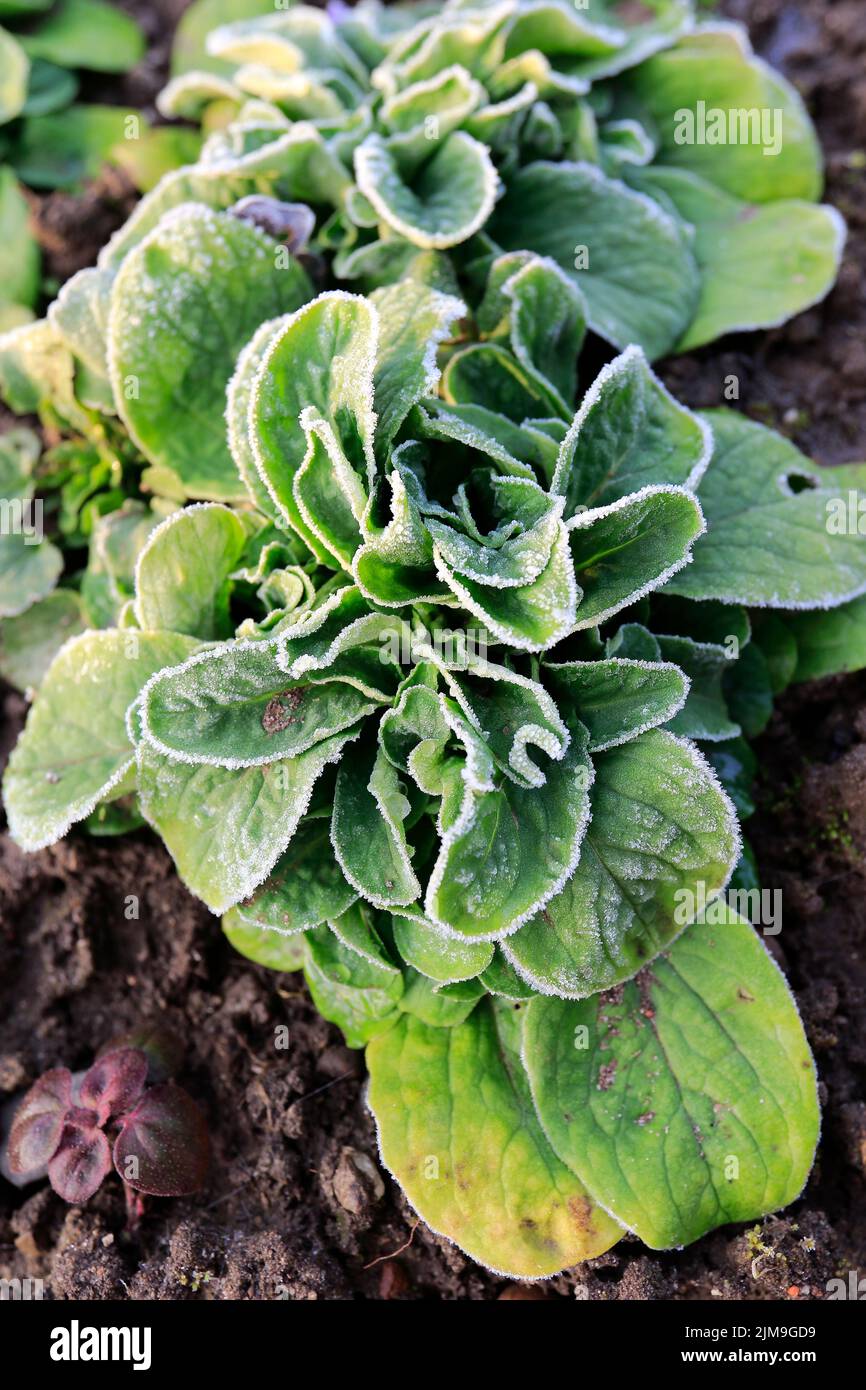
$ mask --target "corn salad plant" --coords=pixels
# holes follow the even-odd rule
[[[18,534],[3,540],[22,576],[46,566],[1,632],[7,672],[36,694],[3,784],[10,831],[28,851],[53,843],[77,823],[106,834],[147,823],[242,954],[276,970],[303,969],[315,1006],[367,1055],[382,1158],[425,1221],[493,1270],[539,1278],[604,1252],[627,1228],[655,1249],[680,1245],[719,1225],[783,1208],[800,1193],[812,1164],[819,1124],[814,1066],[788,986],[729,892],[758,882],[737,822],[751,811],[752,738],[789,682],[866,664],[866,552],[846,510],[866,483],[861,465],[819,470],[786,439],[730,410],[693,413],[670,396],[648,363],[659,342],[634,333],[593,382],[577,382],[583,338],[618,297],[586,284],[547,247],[495,240],[499,207],[532,164],[503,158],[504,191],[487,231],[467,233],[465,254],[363,223],[370,189],[352,178],[349,148],[399,149],[371,128],[385,107],[375,95],[346,112],[288,113],[286,93],[237,97],[239,77],[214,73],[209,91],[227,119],[193,167],[166,175],[89,269],[70,280],[43,320],[0,337],[0,389],[13,410],[40,415],[61,436],[131,460],[138,494],[97,521],[84,570],[66,569]],[[678,33],[685,6],[654,4],[649,31],[598,35],[595,14],[575,57],[573,15],[546,4],[447,14],[432,26],[414,10],[359,10],[332,20],[300,8],[253,29],[250,44],[292,44],[297,82],[340,93],[344,68],[393,71],[424,53],[465,57],[475,85],[513,63],[553,84],[529,104],[604,129],[596,86],[618,102],[629,61],[638,75]],[[371,247],[382,283],[340,288],[346,253]],[[487,188],[485,169],[457,155],[444,203]],[[8,468],[32,501],[35,454],[19,444]],[[72,602],[80,631],[61,633],[52,608]],[[358,240],[333,251],[334,207]],[[634,192],[595,165],[591,174],[633,205]],[[667,201],[649,215],[652,226],[674,224]],[[474,151],[481,138],[467,129],[453,150]]]

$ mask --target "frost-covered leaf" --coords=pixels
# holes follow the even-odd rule
[[[695,228],[694,253],[701,275],[701,290],[694,317],[677,345],[678,352],[694,349],[729,332],[777,326],[826,297],[837,276],[846,237],[845,223],[834,208],[791,199],[749,203],[722,191],[697,174],[677,169],[651,168],[628,175],[631,183],[663,203],[670,202],[681,217]]]
[[[576,872],[544,910],[503,943],[504,956],[538,992],[583,998],[627,979],[665,948],[699,912],[701,890],[709,900],[726,884],[739,853],[739,836],[732,808],[705,761],[692,745],[656,729],[594,758],[595,780],[590,795],[591,813]]]
[[[858,533],[831,527],[833,488],[822,485],[821,472],[793,444],[773,431],[731,411],[713,410],[704,415],[713,428],[715,447],[712,460],[697,490],[708,528],[695,547],[692,564],[669,583],[668,591],[689,598],[774,608],[811,609],[835,606],[866,591],[866,549]]]
[[[797,90],[752,53],[744,27],[707,24],[630,72],[625,84],[650,117],[659,139],[658,163],[696,173],[735,197],[758,203],[787,198],[817,199],[821,188],[821,159],[817,138]]]
[[[463,573],[459,574],[447,561],[439,545],[434,548],[436,573],[464,607],[477,617],[502,643],[526,651],[541,651],[563,637],[573,626],[581,592],[575,582],[574,566],[569,550],[569,539],[564,527],[557,521],[555,535],[546,564],[537,576],[518,586],[503,586],[495,580],[484,583]]]
[[[249,146],[225,136],[225,147],[215,151],[204,150],[198,163],[175,170],[163,177],[155,189],[141,200],[131,216],[106,245],[100,255],[99,266],[116,269],[134,247],[150,234],[167,213],[192,201],[222,212],[250,194],[265,194],[282,200],[327,204],[339,202],[344,190],[352,183],[349,175],[337,156],[329,149],[318,129],[308,122],[295,122],[289,127],[282,117],[278,122],[256,128],[258,133],[250,138]]]
[[[136,563],[160,517],[138,500],[129,498],[117,509],[99,518],[92,526],[87,567],[81,581],[81,596],[89,627],[120,627],[120,613],[134,597]],[[153,629],[174,630],[174,623],[149,624]]]
[[[290,317],[266,344],[250,394],[248,424],[256,468],[283,520],[309,541],[312,534],[299,509],[293,485],[307,455],[309,445],[301,414],[312,410],[331,427],[351,466],[364,478],[373,467],[373,375],[377,345],[377,313],[368,301],[339,291],[323,294]]]
[[[476,749],[459,772],[458,794],[445,801],[441,826],[442,845],[427,887],[425,916],[459,936],[476,941],[495,939],[515,930],[555,895],[574,870],[587,822],[592,771],[585,748],[586,734],[574,733],[567,751],[558,760],[543,758],[545,785],[525,788],[504,777],[494,780],[491,771],[476,766]]]
[[[262,765],[232,769],[174,761],[144,741],[138,748],[138,778],[142,813],[163,838],[186,885],[218,915],[247,898],[266,880],[285,851],[309,803],[316,782],[328,762],[338,758],[346,741],[355,735],[352,731],[318,743],[306,753]]]
[[[87,429],[88,420],[74,396],[74,362],[72,356],[52,324],[43,319],[15,326],[0,338],[0,394],[12,410],[19,414],[35,413],[52,420],[56,417],[76,429]]]
[[[494,945],[483,942],[475,943],[459,941],[445,934],[442,930],[420,918],[393,914],[392,919],[395,943],[403,959],[419,973],[438,983],[449,984],[474,978],[490,966],[494,953]]]
[[[71,639],[60,652],[44,680],[29,715],[25,729],[10,758],[4,781],[4,798],[11,831],[17,842],[31,851],[60,839],[72,824],[88,815],[124,776],[134,761],[126,725],[126,712],[151,674],[164,666],[182,659],[195,647],[190,638],[166,633],[125,632],[116,629],[103,632],[87,632]]]
[[[565,418],[569,416],[576,387],[576,366],[586,327],[586,307],[580,290],[556,263],[524,252],[499,257],[493,264],[485,295],[477,314],[479,330],[489,339],[507,343],[517,360],[524,368],[536,373],[558,394],[560,407]]]
[[[297,756],[313,746],[351,726],[376,709],[376,701],[344,681],[305,682],[288,680],[277,661],[274,642],[240,641],[212,647],[179,666],[161,671],[149,682],[142,699],[142,726],[146,737],[165,754],[190,762],[235,769]]]
[[[571,709],[590,734],[589,752],[596,752],[627,742],[646,730],[666,723],[675,716],[685,703],[689,688],[688,679],[673,661],[658,662],[617,657],[604,660],[545,663],[542,675],[563,710]]]
[[[699,292],[699,274],[683,225],[653,201],[636,193],[617,180],[609,179],[595,166],[584,163],[542,161],[522,167],[511,180],[490,222],[490,234],[507,250],[529,249],[553,259],[583,292],[587,305],[589,326],[620,349],[637,342],[652,360],[673,348],[692,319]]]
[[[135,612],[141,628],[180,632],[205,640],[224,638],[232,631],[228,603],[229,577],[238,564],[247,534],[238,516],[227,508],[216,504],[202,504],[172,514],[150,536],[137,564]]]
[[[439,344],[447,338],[454,323],[466,313],[466,306],[453,296],[447,296],[416,281],[408,281],[375,292],[370,296],[379,318],[379,338],[374,380],[374,398],[377,416],[375,437],[377,453],[385,454],[410,409],[421,397],[435,393],[439,377],[436,355]]]
[[[688,697],[684,705],[669,722],[668,726],[672,732],[690,738],[716,742],[735,737],[740,733],[739,725],[729,712],[722,683],[725,675],[734,664],[730,659],[725,648],[712,643],[696,642],[687,637],[661,636],[657,637],[662,657],[684,671],[690,682]]]
[[[695,497],[681,488],[650,484],[639,492],[622,497],[618,501],[575,514],[568,523],[568,536],[577,582],[583,596],[578,607],[575,626],[581,629],[596,625],[663,584],[688,563],[693,543],[704,532],[704,518]]]
[[[420,885],[411,865],[411,855],[403,823],[411,809],[395,769],[379,748],[374,737],[369,736],[362,741],[357,753],[341,765],[337,775],[332,826],[334,852],[345,877],[364,898],[379,907],[412,903],[420,893]]]
[[[591,1193],[653,1249],[681,1245],[726,1222],[752,1220],[786,1205],[799,1195],[813,1162],[819,1124],[815,1071],[797,1011],[783,977],[749,925],[724,908],[717,924],[694,924],[672,948],[623,988],[580,1003],[536,998],[527,1008],[524,1054],[539,1115],[555,1151],[585,1180]]]
[[[126,259],[114,283],[109,324],[109,357],[112,387],[118,409],[131,434],[151,462],[176,473],[189,497],[242,498],[244,490],[227,446],[223,416],[226,387],[242,347],[263,320],[298,307],[312,291],[304,270],[269,238],[252,225],[200,205],[189,205],[169,215]]]
[[[285,852],[266,881],[245,901],[232,908],[224,919],[223,926],[231,939],[233,933],[242,935],[246,944],[258,939],[261,944],[260,954],[278,949],[275,943],[279,938],[298,934],[339,916],[349,908],[358,895],[342,874],[333,852],[327,820],[312,819],[301,822]]]
[[[434,1230],[449,1237],[475,1259],[501,1273],[528,1278],[545,1276],[603,1252],[619,1238],[620,1228],[590,1200],[583,1186],[555,1157],[536,1118],[519,1054],[518,1021],[509,1005],[504,1011],[484,1002],[460,1027],[436,1029],[408,1016],[366,1049],[371,1079],[369,1101],[376,1118],[383,1161],[402,1186],[415,1209]]]
[[[402,176],[393,152],[386,141],[372,133],[355,151],[355,170],[359,188],[385,223],[415,246],[427,249],[441,249],[454,246],[469,239],[487,220],[493,208],[498,186],[497,173],[485,146],[463,131],[457,131],[435,143],[435,151],[407,183]]]
[[[708,425],[676,402],[649,367],[640,348],[631,347],[602,370],[585,397],[561,446],[551,490],[565,497],[567,518],[579,507],[604,506],[652,484],[676,484],[694,491],[709,461],[713,443]]]

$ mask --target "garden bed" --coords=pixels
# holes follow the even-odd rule
[[[781,1216],[747,1228],[728,1227],[679,1252],[655,1254],[628,1237],[607,1254],[542,1286],[514,1285],[486,1273],[419,1222],[378,1165],[373,1125],[364,1105],[364,1063],[315,1012],[299,975],[279,975],[249,964],[232,951],[213,916],[182,887],[162,846],[149,832],[101,842],[77,832],[55,848],[28,857],[0,836],[0,923],[4,965],[0,978],[0,1094],[16,1092],[53,1064],[86,1065],[94,1049],[141,1020],[164,1019],[184,1039],[187,1054],[180,1079],[207,1110],[214,1147],[208,1185],[193,1199],[149,1201],[141,1225],[128,1232],[120,1182],[109,1182],[85,1209],[67,1208],[48,1188],[0,1190],[0,1276],[42,1276],[49,1297],[94,1299],[439,1297],[766,1298],[821,1296],[834,1273],[866,1265],[866,1106],[861,1098],[866,1058],[866,907],[866,674],[796,688],[783,698],[760,745],[759,810],[747,826],[766,887],[784,891],[781,935],[767,939],[797,995],[821,1078],[825,1125],[817,1163],[804,1196]],[[738,377],[741,410],[785,433],[818,462],[836,463],[866,456],[866,167],[866,15],[859,4],[819,0],[730,0],[726,13],[749,22],[756,47],[802,89],[818,126],[828,163],[828,197],[849,221],[850,239],[839,283],[827,302],[774,333],[739,337],[661,366],[661,374],[680,399],[695,408],[722,404],[725,378]],[[112,177],[92,188],[84,202],[55,193],[34,207],[50,274],[62,279],[88,262],[128,209],[128,189]],[[147,24],[152,56],[129,80],[136,89],[99,93],[145,105],[162,80],[171,20],[169,4],[134,7]],[[7,753],[26,712],[22,698],[6,694],[2,746]],[[126,917],[126,898],[139,898],[138,919]],[[289,1047],[276,1046],[283,1025],[289,1029]]]

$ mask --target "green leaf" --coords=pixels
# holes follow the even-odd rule
[[[28,205],[12,170],[6,167],[0,167],[0,303],[18,304],[30,307],[36,304],[40,277],[40,254],[38,245],[31,231]]]
[[[524,1054],[539,1115],[555,1151],[584,1179],[593,1195],[653,1249],[679,1246],[726,1222],[751,1220],[785,1206],[799,1195],[812,1165],[819,1127],[815,1072],[798,1014],[783,977],[750,926],[725,908],[717,925],[696,924],[663,956],[623,989],[578,1004],[538,998],[527,1007]]]
[[[173,634],[114,631],[86,632],[70,640],[62,649],[44,679],[21,736],[11,756],[4,781],[4,798],[12,836],[25,848],[32,851],[59,840],[73,823],[84,818],[125,776],[133,765],[133,752],[126,725],[126,713],[150,674],[171,662],[181,660],[194,646],[190,639]]]
[[[688,598],[773,608],[808,609],[838,605],[866,591],[866,550],[859,535],[831,530],[832,491],[821,484],[821,472],[786,439],[746,418],[722,409],[703,413],[715,433],[714,456],[697,490],[709,529],[695,547],[692,564],[668,584],[668,591]]]
[[[769,667],[762,650],[756,642],[751,642],[740,654],[739,659],[729,665],[724,677],[724,696],[731,715],[747,738],[754,739],[760,735],[769,723],[773,710],[773,688]]]
[[[247,942],[252,943],[256,937],[267,938],[294,935],[338,917],[348,909],[357,896],[353,888],[345,880],[333,854],[327,821],[312,819],[300,823],[287,849],[268,878],[249,899],[232,908],[224,920],[235,930],[243,931]]]
[[[0,627],[0,675],[11,684],[24,691],[38,687],[62,645],[71,637],[81,632],[85,627],[80,599],[75,592],[67,589],[57,589],[16,617],[5,619]]]
[[[369,302],[337,290],[321,295],[292,316],[271,339],[264,352],[252,387],[249,414],[250,436],[256,467],[283,519],[309,543],[311,532],[300,512],[294,489],[295,480],[305,461],[309,446],[302,412],[314,412],[330,425],[350,464],[363,475],[373,472],[373,371],[377,344],[375,311]]]
[[[25,116],[38,116],[51,114],[68,106],[74,101],[79,89],[79,83],[75,74],[61,67],[38,58],[31,62],[26,100],[22,111]]]
[[[650,200],[605,175],[593,165],[567,162],[551,163],[541,161],[521,168],[509,182],[490,222],[490,235],[507,250],[529,249],[554,260],[583,292],[587,305],[589,326],[620,349],[637,342],[652,360],[673,348],[691,321],[699,292],[699,274],[682,224]],[[583,263],[582,247],[589,256],[586,269],[575,269]]]
[[[174,761],[145,741],[138,748],[138,774],[142,813],[164,841],[184,882],[214,913],[221,914],[246,899],[267,878],[287,848],[312,795],[316,781],[328,762],[337,759],[354,730],[324,741],[303,754],[262,765],[233,769]]]
[[[497,944],[492,962],[479,977],[480,981],[491,994],[516,1002],[521,1002],[533,997],[534,991],[517,973],[504,956],[501,946]]]
[[[798,642],[783,615],[769,611],[756,613],[754,621],[755,630],[754,637],[755,644],[759,647],[766,663],[772,695],[780,695],[790,685],[795,676],[798,662]],[[804,621],[810,621],[805,614]]]
[[[579,629],[592,628],[661,585],[688,564],[693,542],[704,532],[704,519],[696,498],[683,489],[652,484],[611,504],[576,513],[568,523],[568,533],[577,582],[583,594],[574,626]]]
[[[224,643],[202,652],[182,665],[161,671],[148,684],[142,700],[142,726],[145,736],[164,754],[193,763],[237,769],[296,757],[325,739],[347,729],[376,709],[376,702],[344,681],[304,682],[290,681],[277,663],[275,643],[255,640]]]
[[[629,741],[650,728],[665,724],[675,716],[685,703],[690,684],[676,664],[613,657],[605,660],[545,663],[542,674],[563,709],[571,708],[589,733],[589,752],[601,751]]]
[[[22,508],[20,522],[13,512],[11,525],[17,528],[0,533],[0,619],[22,615],[52,590],[63,568],[63,559],[60,551],[50,541],[39,539],[39,523],[30,514],[29,508],[42,504],[14,499],[9,504],[13,508]]]
[[[436,349],[448,337],[455,322],[467,313],[466,307],[460,300],[414,281],[403,282],[374,292],[370,297],[378,315],[378,346],[374,380],[374,398],[377,414],[375,441],[377,455],[384,457],[411,407],[423,396],[435,394],[440,374],[436,361]]]
[[[561,446],[551,490],[566,497],[566,518],[580,507],[608,505],[651,484],[675,484],[694,491],[708,464],[712,450],[712,433],[701,419],[677,403],[649,367],[640,348],[630,347],[601,371],[583,401]]]
[[[274,13],[273,0],[194,0],[181,17],[176,30],[171,55],[171,73],[175,75],[193,70],[223,73],[232,71],[234,65],[209,54],[206,47],[206,38],[217,27],[235,21]]]
[[[21,111],[25,102],[28,82],[29,66],[27,55],[17,39],[4,28],[0,28],[0,91],[0,125],[14,119]]]
[[[696,173],[736,197],[760,203],[791,197],[815,201],[821,190],[821,156],[816,135],[797,90],[752,54],[746,30],[740,26],[707,24],[629,73],[626,85],[648,112],[659,140],[657,163]]]
[[[411,865],[411,855],[403,823],[411,809],[395,769],[378,746],[375,736],[368,733],[352,756],[342,763],[337,775],[331,832],[335,856],[346,878],[360,895],[378,907],[410,904],[421,894],[421,887]]]
[[[451,1029],[463,1023],[472,1012],[485,991],[480,981],[472,980],[446,985],[435,982],[426,976],[408,968],[404,971],[405,989],[400,1001],[400,1011],[410,1014],[424,1024],[436,1028]]]
[[[303,968],[305,957],[305,942],[302,934],[285,936],[273,931],[267,932],[248,926],[234,915],[238,909],[233,909],[223,917],[222,929],[230,943],[241,955],[257,964],[276,971],[295,971]]]
[[[514,930],[556,895],[575,869],[587,822],[592,771],[586,751],[586,734],[575,732],[564,756],[544,760],[545,785],[523,788],[504,776],[498,782],[471,757],[460,773],[459,801],[454,818],[443,818],[440,828],[442,844],[428,884],[425,906],[426,918],[457,935],[476,941],[494,939]]]
[[[395,943],[403,960],[424,976],[438,983],[449,984],[474,978],[490,966],[494,956],[494,946],[490,943],[471,943],[456,940],[425,920],[395,913],[392,918]]]
[[[668,726],[672,732],[690,738],[716,742],[736,737],[740,732],[740,727],[729,711],[722,683],[725,676],[734,664],[729,658],[725,648],[712,643],[696,642],[687,637],[670,636],[657,636],[662,657],[678,666],[684,671],[690,682],[688,697],[683,708],[671,719]]]
[[[93,525],[90,538],[88,564],[81,583],[81,595],[89,627],[112,627],[118,625],[121,611],[134,595],[136,563],[142,550],[158,521],[157,515],[142,503],[128,498],[121,507],[99,518]],[[149,625],[168,631],[174,630],[171,623]]]
[[[258,192],[280,199],[329,204],[338,202],[351,182],[348,173],[315,127],[306,122],[296,122],[288,129],[271,125],[260,129],[260,139],[239,153],[231,141],[226,149],[205,152],[208,157],[196,164],[167,173],[154,190],[142,199],[124,225],[116,232],[100,253],[100,265],[116,269],[133,248],[149,235],[167,213],[188,202],[200,203],[218,212],[228,209],[245,196]]]
[[[572,629],[581,591],[576,585],[568,538],[564,528],[559,522],[547,562],[537,577],[519,586],[503,585],[495,580],[483,583],[465,574],[458,574],[448,563],[438,544],[433,548],[436,573],[460,602],[486,626],[500,642],[525,651],[542,651],[562,638]]]
[[[343,942],[328,927],[319,927],[307,934],[306,942],[305,976],[316,1007],[321,1014],[340,1028],[349,1047],[362,1047],[397,1021],[397,1004],[403,993],[403,978],[398,968],[361,954]]]
[[[28,116],[23,120],[20,136],[13,153],[15,169],[23,182],[35,188],[79,191],[87,181],[97,178],[106,162],[111,164],[113,148],[125,138],[130,117],[140,122],[142,118],[136,113],[107,105],[79,104],[51,114]]]
[[[201,504],[172,514],[151,535],[137,563],[135,612],[140,628],[180,632],[206,640],[226,638],[232,630],[228,601],[230,575],[238,566],[246,539],[246,530],[236,514],[219,504]]]
[[[651,731],[623,746],[597,756],[591,799],[591,815],[576,872],[546,908],[501,945],[506,959],[536,991],[581,999],[629,978],[667,946],[699,912],[701,891],[710,899],[725,886],[739,854],[739,837],[733,810],[706,762],[694,746],[663,731]]]
[[[560,410],[565,418],[569,416],[576,389],[576,365],[586,328],[586,307],[580,290],[555,263],[526,253],[517,253],[499,257],[493,264],[485,295],[477,314],[478,326],[485,337],[508,344],[517,361],[556,393]]]
[[[59,0],[48,15],[23,41],[30,58],[40,58],[68,68],[80,68],[109,73],[124,73],[140,61],[145,51],[144,36],[134,20],[105,0]]]
[[[516,1020],[484,1003],[458,1028],[434,1028],[408,1016],[366,1049],[371,1080],[369,1098],[377,1122],[382,1159],[404,1189],[410,1202],[434,1231],[447,1235],[473,1258],[505,1275],[527,1278],[542,1277],[601,1253],[617,1240],[620,1229],[592,1203],[578,1180],[556,1159],[535,1116],[515,1037]]]
[[[182,166],[194,163],[198,157],[201,145],[201,138],[198,132],[180,127],[161,126],[144,132],[136,139],[128,139],[113,149],[113,160],[124,169],[140,192],[148,192],[156,187],[165,174]]]
[[[53,419],[54,411],[64,421],[76,427],[84,427],[87,421],[74,396],[74,366],[72,357],[52,324],[44,320],[36,320],[12,329],[0,339],[0,394],[16,414],[47,414]]]
[[[677,351],[689,351],[729,332],[774,327],[824,299],[836,280],[846,237],[845,223],[835,208],[787,199],[766,204],[745,202],[718,189],[703,178],[683,170],[651,168],[630,173],[628,181],[663,203],[671,203],[681,217],[695,228],[694,252],[701,274],[701,291],[694,318],[677,345]]]
[[[263,319],[297,307],[311,292],[306,274],[290,256],[280,263],[277,244],[251,224],[199,205],[188,205],[167,216],[127,257],[115,280],[109,322],[109,355],[112,385],[118,409],[134,440],[152,463],[176,472],[189,496],[219,499],[243,497],[244,489],[225,441],[225,390],[240,350]]]
[[[746,819],[754,813],[755,807],[752,794],[757,766],[757,760],[749,744],[741,737],[707,747],[706,754],[723,787],[730,797],[740,819]]]
[[[498,176],[485,146],[462,130],[447,135],[436,147],[435,152],[407,183],[402,176],[389,144],[376,134],[369,135],[355,151],[355,169],[358,186],[383,221],[396,232],[414,245],[426,249],[444,249],[464,242],[483,226],[492,211],[498,187]]]
[[[33,474],[35,466],[39,461],[42,445],[39,435],[27,426],[17,426],[0,435],[0,495],[8,501],[15,499],[25,500],[31,498],[35,489]]]
[[[857,671],[866,666],[866,598],[861,598],[828,611],[822,612],[782,615],[786,625],[796,641],[797,661],[793,679],[798,682],[815,679],[842,672]]]
[[[107,381],[108,371],[106,340],[111,291],[114,277],[111,272],[90,266],[78,272],[67,280],[48,310],[48,322],[68,349],[94,376]]]

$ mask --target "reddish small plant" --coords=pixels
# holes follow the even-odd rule
[[[77,1081],[68,1068],[55,1068],[44,1073],[24,1096],[15,1114],[6,1148],[10,1172],[38,1176],[45,1171],[54,1190],[67,1202],[81,1204],[94,1195],[113,1166],[124,1182],[129,1210],[133,1220],[141,1210],[139,1194],[174,1196],[189,1194],[201,1186],[207,1168],[209,1144],[204,1118],[189,1094],[169,1078],[178,1057],[174,1041],[166,1034],[149,1033],[122,1040],[106,1049]]]

